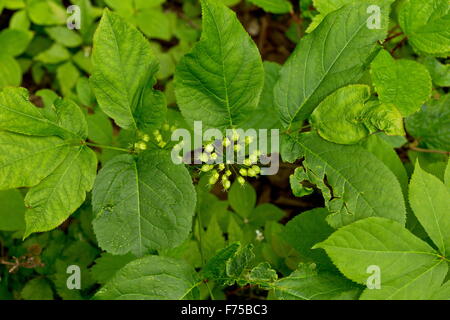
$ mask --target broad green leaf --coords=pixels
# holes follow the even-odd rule
[[[361,146],[368,150],[387,166],[395,175],[397,179],[400,183],[403,192],[406,197],[407,193],[409,179],[405,167],[394,149],[391,144],[385,140],[385,135],[381,133],[377,134],[373,134],[368,137],[361,142]]]
[[[134,260],[134,258],[131,254],[123,255],[113,255],[109,253],[103,253],[99,258],[95,260],[95,265],[90,268],[91,275],[97,282],[103,285],[113,278],[115,274],[127,264]]]
[[[39,53],[34,59],[41,62],[45,64],[56,64],[69,60],[71,56],[70,52],[64,47],[61,45],[56,43],[51,46],[51,47],[44,51]]]
[[[26,8],[29,16],[32,22],[39,25],[46,25],[65,24],[67,15],[66,11],[57,1],[49,0],[28,0],[27,3]]]
[[[443,64],[435,58],[431,57],[425,57],[424,59],[420,60],[425,66],[428,70],[430,74],[434,84],[437,86],[446,87],[450,87],[450,64]]]
[[[428,244],[416,237],[401,225],[394,221],[377,217],[371,217],[341,228],[332,234],[328,239],[314,247],[324,249],[341,272],[348,278],[360,284],[365,284],[371,274],[366,271],[370,265],[379,267],[381,274],[381,286],[396,280],[420,269],[424,266],[434,266],[433,262],[438,262],[438,254]]]
[[[448,281],[444,284],[437,290],[435,292],[431,298],[433,300],[450,300],[450,281]]]
[[[205,233],[202,229],[200,236],[199,234],[198,240],[203,257],[204,260],[208,260],[217,254],[218,251],[224,248],[226,244],[224,238],[223,233],[218,223],[216,215],[213,215],[210,220]]]
[[[275,1],[271,0],[250,0],[248,1],[264,9],[264,11],[276,14],[283,14],[291,12],[293,10],[292,5],[288,0],[279,0]]]
[[[438,247],[443,256],[447,256],[450,251],[450,235],[448,231],[450,228],[450,193],[448,189],[440,179],[422,170],[418,161],[417,162],[411,180],[409,192],[409,197],[410,203],[415,215],[429,236]]]
[[[169,257],[176,259],[184,260],[195,268],[199,268],[203,266],[199,244],[198,242],[192,239],[189,239],[183,243],[179,246],[173,248],[161,250],[158,251],[159,255]]]
[[[255,206],[256,202],[256,192],[254,188],[250,184],[246,183],[242,185],[236,181],[235,181],[230,189],[228,194],[228,198],[230,205],[236,213],[237,213],[243,218],[247,218],[252,212]]]
[[[32,187],[36,185],[51,174],[64,160],[69,152],[69,143],[57,137],[32,137],[8,132],[0,131],[0,189],[3,190],[22,187]]]
[[[78,70],[72,62],[66,62],[57,68],[56,72],[56,76],[59,83],[61,93],[66,97],[71,97],[71,89],[74,88],[79,78],[80,74]]]
[[[45,29],[46,32],[49,36],[52,39],[56,42],[64,46],[71,48],[80,46],[82,43],[82,39],[80,35],[73,30],[68,29],[66,26],[57,26],[53,27],[50,27]]]
[[[84,146],[80,147],[72,147],[67,156],[57,169],[49,176],[43,180],[36,186],[29,190],[25,198],[25,204],[28,209],[25,215],[26,226],[25,237],[34,232],[42,232],[54,229],[67,219],[75,210],[79,208],[86,198],[86,193],[92,189],[96,175],[97,167],[97,159],[95,153],[89,148]]]
[[[300,265],[299,268],[290,275],[277,281],[273,286],[275,291],[275,296],[281,300],[353,300],[357,298],[360,290],[354,283],[340,276],[329,273],[319,273],[314,269],[312,265]]]
[[[151,89],[155,83],[155,76],[158,70],[158,63],[151,50],[149,43],[140,32],[113,13],[105,10],[94,37],[94,47],[92,56],[94,68],[91,78],[91,83],[98,102],[103,111],[114,120],[121,127],[125,129],[142,129],[149,125],[160,122],[164,117],[166,105],[164,96],[161,92]]]
[[[97,143],[105,145],[111,145],[113,138],[113,127],[111,122],[107,116],[102,112],[98,110],[95,114],[88,114],[86,117],[89,129],[89,139]]]
[[[96,293],[95,298],[103,300],[173,300],[194,299],[193,290],[199,285],[197,275],[192,267],[184,262],[170,258],[157,256],[148,256],[146,257],[132,261],[123,268],[103,287]]]
[[[24,220],[25,207],[23,203],[23,197],[21,193],[15,189],[10,190],[0,191],[0,230],[5,231],[17,231],[25,229],[25,218]]]
[[[258,106],[256,109],[249,114],[247,120],[242,125],[242,129],[267,129],[280,128],[281,126],[278,113],[274,105],[274,87],[279,77],[280,65],[274,62],[264,61],[263,63],[265,74],[263,91],[262,91]]]
[[[264,82],[264,70],[257,47],[241,25],[234,12],[223,5],[211,0],[202,0],[203,14],[203,30],[201,39],[190,53],[184,56],[179,63],[175,75],[175,91],[178,104],[184,116],[190,123],[195,120],[203,120],[203,127],[223,129],[234,126],[240,127],[245,121],[249,113],[257,107]]]
[[[306,31],[307,33],[311,33],[323,20],[325,16],[334,11],[352,2],[354,0],[314,0],[313,3],[314,3],[314,7],[319,13],[318,15],[314,16],[311,22]]]
[[[9,23],[9,27],[12,29],[22,30],[25,31],[29,30],[31,24],[27,14],[26,10],[19,10],[14,13],[11,18]]]
[[[372,80],[381,102],[395,105],[404,117],[408,116],[414,113],[430,98],[432,86],[431,82],[431,78],[426,68],[417,62],[409,60],[395,60],[387,51],[382,50],[374,60],[371,65],[371,74]]]
[[[171,22],[168,13],[156,8],[152,8],[139,11],[136,16],[136,21],[139,28],[147,37],[152,38],[160,39],[168,41],[172,38]]]
[[[183,242],[187,238],[192,226],[192,218],[195,208],[196,196],[189,173],[183,166],[174,165],[169,154],[163,151],[149,151],[141,154],[136,158],[130,155],[124,155],[116,157],[107,163],[100,172],[96,180],[93,193],[93,209],[96,216],[93,222],[95,234],[101,248],[113,254],[124,254],[130,252],[140,256],[151,250],[175,247]]]
[[[331,262],[324,252],[311,249],[314,245],[324,240],[333,233],[334,230],[326,223],[327,210],[323,208],[317,208],[312,210],[301,213],[287,223],[281,236],[286,242],[299,252],[302,256],[310,259],[319,265],[319,268],[333,269]]]
[[[446,57],[450,54],[450,5],[447,0],[406,0],[401,5],[398,16],[399,23],[402,29],[407,36],[410,43],[416,52],[430,55]]]
[[[25,300],[53,300],[54,298],[53,291],[51,287],[49,282],[44,278],[35,278],[27,282],[25,286],[20,293],[22,298]]]
[[[26,49],[32,37],[29,32],[21,30],[13,29],[4,29],[0,34],[0,46],[2,49],[2,53],[15,57],[23,53]]]
[[[406,126],[407,131],[414,137],[425,144],[428,148],[441,150],[450,151],[450,95],[448,94],[443,96],[438,100],[432,100],[423,106],[421,110],[407,119]]]
[[[370,95],[370,87],[365,85],[352,85],[339,89],[322,101],[314,111],[311,116],[311,123],[317,130],[320,136],[329,141],[341,144],[353,144],[368,136],[371,133],[381,130],[385,131],[388,135],[404,135],[403,120],[402,116],[396,108],[391,104],[381,104],[375,101],[369,101]]]
[[[388,218],[403,224],[405,223],[405,205],[400,185],[394,174],[379,160],[367,150],[355,145],[344,146],[325,141],[313,133],[307,133],[294,136],[286,136],[282,144],[282,156],[285,161],[292,162],[304,156],[303,166],[307,169],[308,180],[317,185],[321,189],[330,214],[327,218],[328,223],[335,228],[340,227],[361,219],[374,216]]]
[[[405,275],[400,278],[387,282],[383,281],[383,272],[381,271],[382,284],[380,289],[366,289],[360,297],[361,300],[429,300],[440,287],[448,271],[448,266],[446,262],[442,260],[437,260],[428,265],[422,266],[416,270]]]
[[[450,159],[447,164],[447,165],[444,175],[444,181],[449,190],[450,190]]]
[[[0,90],[4,87],[11,86],[19,86],[22,80],[22,73],[21,68],[17,61],[12,57],[6,54],[0,53]]]
[[[63,138],[77,138],[84,139],[87,135],[87,125],[83,113],[77,105],[67,100],[57,100],[55,103],[55,108],[50,111],[34,106],[29,100],[28,91],[23,88],[5,88],[0,94],[0,129],[28,135],[43,136],[57,135]]]
[[[283,67],[280,74],[280,78],[275,88],[275,101],[280,113],[281,121],[285,127],[289,127],[295,122],[306,119],[320,102],[338,88],[351,84],[357,83],[362,76],[376,48],[376,42],[385,39],[388,20],[390,0],[368,1],[362,0],[346,6],[328,15],[320,25],[313,32],[302,39],[294,52]],[[368,29],[367,22],[370,15],[366,12],[368,5],[376,4],[380,6],[382,15],[381,20],[381,29]]]
[[[253,210],[251,214],[248,218],[250,224],[257,228],[263,227],[267,221],[278,221],[283,218],[286,214],[285,212],[276,206],[270,203],[266,203],[259,205]]]

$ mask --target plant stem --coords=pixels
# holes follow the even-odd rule
[[[132,153],[132,150],[127,149],[123,148],[116,147],[103,145],[92,143],[86,142],[85,145],[93,147],[97,147],[98,148],[114,150],[119,151],[130,153]]]
[[[419,152],[430,153],[442,154],[446,155],[450,155],[450,151],[437,150],[429,149],[420,148],[412,145],[410,145],[409,148],[411,150]]]

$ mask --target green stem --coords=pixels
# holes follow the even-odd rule
[[[93,147],[95,147],[99,148],[112,150],[125,152],[130,153],[132,153],[132,150],[127,149],[123,148],[116,147],[103,145],[87,142],[85,142],[85,145]]]

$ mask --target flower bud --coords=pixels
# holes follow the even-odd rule
[[[214,150],[214,146],[211,144],[209,144],[205,146],[205,151],[209,153],[213,152]]]
[[[200,170],[203,172],[207,172],[210,171],[213,167],[213,166],[208,164],[204,164],[201,168]]]
[[[253,165],[252,168],[255,173],[258,174],[262,171],[261,170],[259,166]]]
[[[244,160],[243,164],[246,166],[251,166],[253,162],[249,159],[251,158],[248,158]]]
[[[257,173],[256,175],[256,172],[251,168],[247,170],[248,176],[251,177],[256,177]]]
[[[231,186],[231,182],[228,180],[224,181],[223,182],[223,186],[225,190],[228,190]]]
[[[199,160],[203,162],[207,162],[209,161],[209,157],[208,154],[204,153],[202,153],[198,158]]]
[[[232,172],[229,170],[228,169],[225,173],[225,176],[228,177],[232,175]]]
[[[223,146],[226,147],[230,146],[231,144],[231,142],[227,136],[226,138],[224,138],[223,142]]]
[[[141,141],[136,143],[135,142],[134,146],[136,150],[141,150],[143,151],[147,149],[147,144],[144,142]]]
[[[225,168],[225,164],[221,163],[218,165],[218,170],[221,171],[223,171]]]
[[[247,169],[241,168],[239,171],[239,173],[243,176],[247,176],[248,174]]]
[[[244,185],[245,183],[245,179],[244,178],[240,176],[240,177],[237,178],[237,180],[240,185]]]

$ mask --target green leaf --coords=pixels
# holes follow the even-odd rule
[[[317,129],[320,136],[329,141],[341,144],[352,144],[356,143],[370,134],[383,129],[387,134],[394,135],[405,135],[402,116],[399,112],[393,105],[381,104],[375,101],[369,101],[370,95],[370,87],[365,85],[352,85],[339,89],[322,101],[314,111],[311,116],[311,123]]]
[[[421,110],[407,119],[406,124],[407,131],[413,136],[430,148],[439,150],[450,151],[450,95],[448,94],[443,96],[438,100],[433,100],[424,105]]]
[[[250,184],[246,183],[242,185],[236,181],[235,181],[230,189],[228,194],[228,198],[230,205],[235,212],[239,214],[243,218],[247,218],[252,212],[255,206],[256,202],[256,192],[254,188]]]
[[[60,88],[61,91],[64,96],[70,96],[71,92],[71,89],[74,88],[77,82],[80,75],[79,71],[78,70],[74,65],[74,64],[70,62],[67,62],[58,67],[56,73]]]
[[[104,145],[111,145],[113,141],[113,127],[111,122],[107,116],[102,112],[99,109],[96,113],[87,115],[87,120],[89,131],[89,139],[97,143]]]
[[[447,273],[448,269],[447,263],[441,260],[437,260],[428,265],[422,266],[416,270],[407,274],[400,278],[386,283],[381,283],[381,289],[366,289],[360,297],[361,300],[429,300],[434,293],[439,289]],[[381,275],[383,278],[383,271]]]
[[[253,244],[249,244],[245,246],[241,246],[237,251],[235,255],[227,261],[226,266],[226,274],[230,279],[228,282],[229,285],[233,284],[235,281],[239,281],[243,276],[243,274],[249,266],[255,257],[255,255],[253,252]]]
[[[253,209],[251,214],[248,218],[250,224],[257,228],[263,227],[267,221],[278,221],[282,219],[286,214],[285,212],[276,206],[270,203],[266,203],[259,205]]]
[[[450,159],[447,164],[444,176],[444,181],[449,190],[450,190]]]
[[[235,13],[221,4],[210,0],[202,0],[203,12],[203,31],[201,39],[190,53],[184,56],[179,63],[175,75],[175,91],[178,103],[184,117],[190,122],[201,119],[205,128],[217,128],[222,129],[243,124],[249,113],[257,107],[264,82],[264,74],[262,62],[257,48],[236,17]]]
[[[168,13],[164,12],[160,9],[151,8],[151,9],[142,10],[138,12],[135,19],[139,28],[147,37],[152,38],[160,39],[170,41],[172,36],[172,32],[169,18]]]
[[[66,17],[67,17],[65,9],[56,1],[50,0],[29,0],[27,2],[26,9],[30,18],[33,23],[40,25],[47,25],[64,24],[66,21]]]
[[[450,251],[450,235],[448,231],[450,228],[450,193],[448,189],[440,179],[422,170],[418,161],[416,161],[415,169],[411,179],[409,194],[410,203],[415,215],[429,236],[438,247],[443,256],[447,256]]]
[[[211,258],[208,261],[203,268],[202,272],[205,277],[210,280],[214,280],[223,283],[227,279],[226,272],[226,265],[227,261],[235,255],[237,251],[240,247],[240,243],[233,243],[218,252]]]
[[[98,102],[103,111],[114,120],[121,127],[125,129],[142,129],[164,117],[165,107],[165,99],[162,93],[152,89],[155,82],[155,76],[158,70],[158,63],[151,50],[149,43],[140,32],[113,13],[106,9],[94,37],[94,47],[92,56],[94,68],[91,78],[91,83]]]
[[[131,254],[123,255],[113,255],[109,253],[102,253],[101,257],[95,260],[95,265],[91,267],[90,271],[93,278],[99,283],[103,285],[113,278],[115,274],[127,264],[134,260],[134,258]]]
[[[5,231],[17,231],[25,229],[25,218],[24,220],[25,207],[23,203],[23,198],[22,194],[17,190],[13,189],[11,190],[0,191],[0,230]]]
[[[356,83],[362,76],[376,47],[376,42],[385,38],[387,29],[390,0],[370,1],[361,0],[346,6],[328,15],[320,25],[313,32],[302,39],[294,52],[283,67],[280,74],[280,78],[275,88],[275,102],[278,107],[283,125],[289,127],[295,122],[306,119],[322,100],[340,87]],[[382,29],[369,29],[366,24],[370,15],[365,11],[370,4],[377,4],[381,7],[382,19]]]
[[[53,300],[54,298],[52,289],[49,283],[46,279],[42,278],[34,278],[26,283],[25,287],[21,290],[21,297],[25,300]]]
[[[319,265],[319,268],[333,269],[333,267],[330,260],[323,251],[315,250],[311,249],[314,245],[324,240],[333,233],[334,230],[327,224],[326,219],[328,212],[325,208],[318,208],[304,212],[303,212],[287,223],[281,236],[285,241],[295,249],[303,256],[310,259]]]
[[[443,64],[435,58],[431,57],[426,57],[420,61],[425,65],[428,70],[430,74],[434,84],[437,86],[446,87],[450,87],[450,64]]]
[[[438,254],[425,242],[417,238],[400,224],[394,221],[377,217],[373,217],[358,221],[342,228],[332,234],[328,239],[314,247],[324,249],[341,272],[348,278],[360,284],[365,284],[370,275],[367,271],[368,266],[376,266],[380,268],[382,280],[381,287],[420,269],[424,266],[429,266],[438,261]]]
[[[16,29],[25,31],[29,30],[31,24],[27,14],[26,10],[19,10],[14,13],[11,18],[9,23],[9,27],[12,29]]]
[[[376,90],[382,103],[394,104],[404,117],[408,116],[414,113],[430,98],[432,86],[431,78],[426,68],[417,62],[409,60],[395,60],[387,51],[382,50],[374,60],[371,65],[371,77]]]
[[[269,286],[269,288],[271,284],[278,279],[278,275],[276,271],[271,268],[270,264],[266,262],[262,262],[252,269],[249,274],[247,280],[252,284],[257,284],[264,287],[265,286]]]
[[[5,88],[0,94],[0,129],[28,135],[43,136],[57,135],[62,138],[83,139],[87,137],[87,125],[83,114],[79,107],[69,100],[56,100],[54,104],[56,106],[51,110],[38,108],[29,101],[28,91],[23,88]]]
[[[382,133],[377,134],[373,134],[368,137],[365,140],[361,141],[361,146],[368,150],[376,157],[381,161],[394,173],[402,188],[402,190],[405,196],[407,195],[408,186],[409,178],[407,173],[405,167],[391,144],[385,140],[386,136]]]
[[[66,47],[72,48],[80,46],[82,43],[82,39],[80,35],[73,30],[68,29],[66,26],[57,26],[53,27],[50,27],[45,29],[46,32],[49,36],[52,39],[56,42]]]
[[[69,60],[71,56],[70,52],[64,47],[61,45],[56,43],[51,46],[51,47],[44,51],[39,53],[34,59],[37,61],[43,62],[45,64],[56,64]]]
[[[2,53],[15,57],[23,53],[26,49],[31,40],[32,36],[29,32],[21,30],[13,29],[5,29],[0,32],[0,46],[2,49]]]
[[[213,215],[210,220],[207,229],[205,233],[202,229],[202,233],[200,237],[198,237],[201,249],[202,255],[204,260],[208,260],[214,256],[217,252],[225,247],[225,240],[221,229],[218,223],[216,215]]]
[[[0,131],[0,189],[3,190],[22,187],[33,187],[48,176],[64,161],[70,150],[68,142],[56,137],[31,137],[18,134]]]
[[[437,290],[435,292],[431,298],[433,300],[450,300],[450,281],[448,281]]]
[[[123,268],[103,287],[99,290],[95,296],[96,299],[107,300],[173,300],[194,299],[193,291],[199,283],[198,282],[197,275],[191,266],[182,261],[170,258],[157,256],[148,256],[146,257],[132,261]]]
[[[360,289],[355,284],[340,276],[329,273],[317,273],[313,265],[309,265],[301,264],[297,270],[287,277],[280,279],[274,284],[275,296],[281,300],[354,300],[358,296]]]
[[[43,180],[36,186],[29,190],[25,198],[25,204],[28,209],[25,216],[26,224],[25,237],[34,232],[42,232],[54,229],[67,219],[75,210],[79,208],[86,198],[86,193],[92,189],[96,175],[97,167],[97,159],[95,153],[89,148],[84,146],[80,147],[72,147],[67,156],[57,169],[49,176]]]
[[[19,86],[22,80],[22,73],[21,68],[17,61],[12,57],[6,54],[0,53],[0,89],[9,86]]]
[[[124,254],[130,252],[141,256],[150,250],[175,247],[183,242],[187,238],[192,226],[192,218],[195,208],[196,196],[189,173],[184,166],[174,165],[169,154],[163,151],[149,151],[140,154],[137,159],[130,155],[119,156],[108,162],[100,172],[96,180],[93,193],[93,209],[96,216],[93,222],[95,234],[101,248],[113,254]]]
[[[310,181],[318,186],[321,190],[330,214],[327,218],[328,223],[335,228],[340,227],[361,219],[373,216],[389,218],[403,224],[405,223],[405,205],[400,185],[395,176],[385,165],[368,151],[356,145],[339,145],[325,141],[313,133],[307,133],[294,136],[286,136],[282,144],[282,155],[284,160],[291,162],[304,156],[303,165]]]
[[[446,57],[450,54],[450,5],[447,0],[406,0],[401,5],[398,16],[399,23],[402,29],[407,36],[410,43],[416,52],[430,55]]]
[[[283,14],[291,12],[293,10],[292,5],[289,1],[285,0],[271,1],[273,0],[250,0],[248,1],[264,9],[264,11],[276,14]]]

